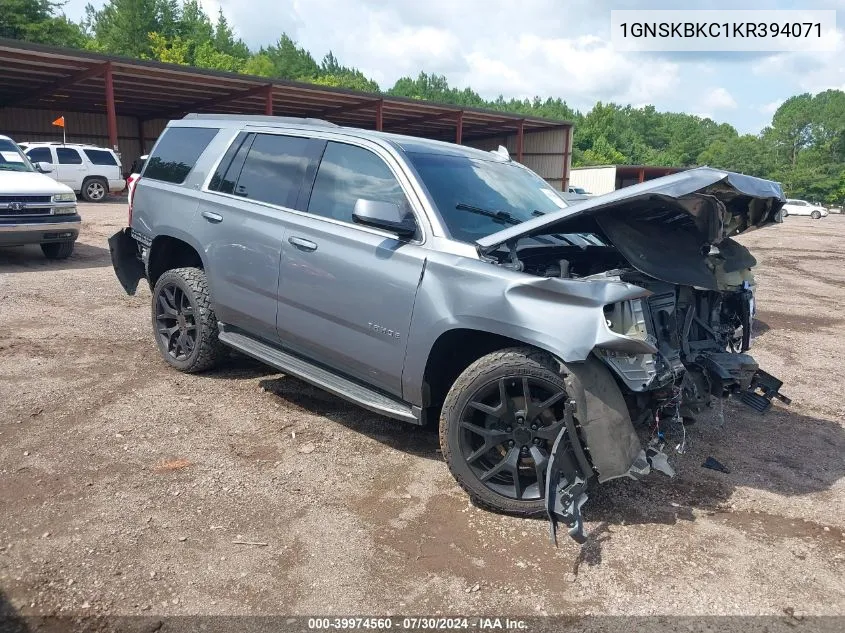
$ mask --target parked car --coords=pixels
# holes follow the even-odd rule
[[[783,216],[787,217],[788,215],[807,216],[817,219],[828,216],[829,211],[825,207],[802,200],[794,199],[787,199],[786,203],[783,207]]]
[[[134,160],[130,169],[130,173],[126,180],[126,187],[129,198],[131,198],[135,183],[139,177],[145,163],[148,158],[148,155],[143,155]]]
[[[53,169],[51,175],[57,180],[69,186],[87,202],[103,202],[109,193],[118,193],[124,190],[126,183],[122,175],[122,168],[119,156],[111,149],[81,144],[53,142],[24,142],[20,145],[32,162],[50,164]]]
[[[51,170],[52,166],[46,163],[37,163],[33,166],[13,140],[7,136],[0,135],[0,246],[15,246],[39,243],[45,256],[51,259],[64,259],[72,254],[82,221],[77,212],[76,195],[70,188],[43,174]]]
[[[633,424],[659,425],[667,434],[716,398],[733,394],[763,412],[782,386],[748,355],[753,298],[752,255],[730,236],[779,221],[783,195],[777,183],[707,168],[692,169],[568,206],[542,178],[504,155],[441,142],[341,127],[315,120],[191,114],[168,125],[152,151],[134,190],[129,226],[109,239],[116,276],[130,295],[144,277],[152,288],[152,330],[163,361],[182,372],[198,372],[215,367],[228,346],[378,413],[415,424],[438,421],[442,452],[454,477],[480,506],[521,516],[548,512],[554,526],[561,519],[579,541],[584,539],[580,513],[588,483],[646,475],[652,468],[672,475],[659,434],[644,447]]]

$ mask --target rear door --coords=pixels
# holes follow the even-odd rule
[[[286,233],[286,220],[298,197],[308,165],[317,159],[320,144],[306,137],[266,132],[242,132],[236,138],[222,159],[208,185],[208,192],[200,206],[200,218],[195,225],[195,233],[205,246],[207,263],[217,317],[225,323],[239,327],[251,334],[272,342],[278,342],[276,323],[281,249]]]
[[[57,180],[69,186],[76,191],[81,191],[83,178],[87,175],[87,168],[80,153],[75,147],[54,147],[58,161]]]
[[[283,241],[277,325],[280,337],[284,344],[320,362],[400,397],[404,356],[416,291],[425,260],[425,251],[420,245],[422,232],[408,241],[388,232],[354,223],[352,212],[357,199],[393,202],[413,214],[407,189],[397,176],[402,169],[382,148],[329,141],[326,146],[310,193],[299,206],[303,212],[289,214],[289,231]]]

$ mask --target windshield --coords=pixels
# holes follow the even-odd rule
[[[33,168],[29,161],[13,142],[7,139],[0,139],[0,171],[11,171],[32,172]]]
[[[451,236],[457,240],[471,242],[508,227],[567,206],[566,202],[541,178],[516,163],[456,156],[409,152],[409,158],[432,197]]]

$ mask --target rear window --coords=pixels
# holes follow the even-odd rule
[[[96,165],[101,165],[116,166],[119,164],[111,152],[105,150],[85,149],[83,151],[91,162]]]
[[[147,162],[143,177],[178,184],[183,183],[194,166],[199,157],[219,131],[215,128],[174,127],[166,129]]]
[[[296,201],[309,159],[307,152],[311,140],[307,138],[265,134],[258,134],[252,144],[247,155],[233,194],[286,207],[292,207]]]

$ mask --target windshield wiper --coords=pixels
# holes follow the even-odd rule
[[[499,222],[515,225],[520,224],[522,221],[515,218],[508,212],[501,210],[490,210],[463,203],[458,203],[455,208],[459,210],[463,210],[487,217]]]

